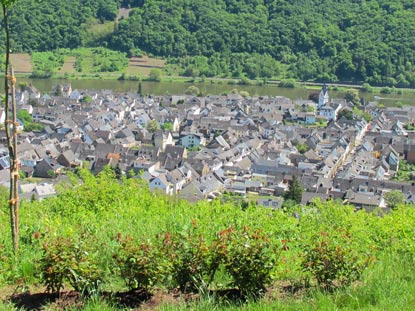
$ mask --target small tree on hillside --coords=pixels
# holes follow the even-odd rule
[[[162,74],[161,70],[157,68],[153,68],[152,70],[151,68],[148,79],[151,81],[154,81],[159,82],[161,80],[161,76]]]
[[[290,200],[296,203],[296,204],[300,204],[302,199],[302,194],[303,190],[295,175],[294,175],[292,179],[289,183],[289,186],[287,191],[285,192],[284,197],[285,200]]]

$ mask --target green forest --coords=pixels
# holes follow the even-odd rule
[[[35,310],[129,310],[151,301],[151,297],[170,297],[169,301],[149,305],[153,310],[265,310],[410,310],[414,303],[415,283],[415,208],[407,205],[398,205],[390,214],[367,213],[336,201],[321,202],[317,200],[310,206],[273,210],[250,204],[237,204],[215,200],[211,202],[204,201],[194,204],[150,191],[147,185],[136,178],[117,178],[115,170],[107,168],[96,177],[84,168],[68,174],[69,180],[60,183],[59,196],[40,201],[32,200],[23,201],[20,210],[20,249],[17,256],[13,255],[7,206],[7,190],[0,187],[0,310],[33,310],[26,304],[43,296],[44,307]],[[67,292],[78,297],[75,306],[64,300]],[[136,297],[134,301],[121,300],[125,296]]]
[[[275,77],[320,81],[345,81],[402,87],[415,86],[414,64],[415,60],[415,3],[411,0],[245,0],[174,0],[170,1],[150,0],[123,1],[109,0],[69,0],[49,1],[19,0],[12,10],[13,51],[49,51],[59,48],[70,48],[102,46],[133,55],[144,53],[169,59],[169,62],[182,66],[184,74],[196,76],[218,76],[256,79]],[[119,7],[132,8],[127,18],[116,19]],[[106,25],[104,32],[98,31],[100,25]]]

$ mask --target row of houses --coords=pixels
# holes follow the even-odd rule
[[[415,112],[410,108],[379,108],[375,105],[367,104],[364,109],[374,118],[368,122],[356,115],[351,119],[337,118],[341,109],[354,110],[353,105],[342,100],[330,100],[326,86],[322,88],[318,103],[307,100],[292,100],[285,97],[243,97],[239,95],[197,97],[188,95],[141,96],[133,93],[115,93],[111,91],[73,90],[68,86],[55,87],[51,94],[40,95],[31,85],[29,90],[17,94],[19,109],[27,109],[34,121],[45,126],[42,132],[20,132],[18,152],[23,174],[47,179],[51,182],[68,170],[81,166],[87,167],[97,175],[107,164],[126,174],[147,180],[150,188],[171,195],[176,195],[191,201],[216,198],[225,192],[237,196],[245,196],[249,193],[259,194],[258,204],[277,208],[292,176],[296,175],[304,188],[303,203],[307,203],[317,196],[323,199],[337,199],[367,208],[386,207],[383,197],[386,192],[398,189],[404,192],[408,202],[412,202],[412,195],[415,191],[413,184],[391,181],[399,170],[399,160],[404,159],[410,163],[415,162],[415,135],[404,126],[414,121]],[[7,152],[4,145],[0,152],[0,174],[5,175],[9,165]],[[5,143],[5,132],[0,130],[0,141]]]

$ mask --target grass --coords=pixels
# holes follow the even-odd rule
[[[33,71],[36,72],[47,72],[52,74],[58,72],[63,64],[64,61],[63,56],[58,53],[52,52],[33,52],[32,55],[31,61],[33,66]]]
[[[87,31],[86,34],[85,42],[84,46],[97,46],[97,44],[101,41],[105,40],[108,36],[112,34],[116,25],[116,22],[112,21],[106,21],[103,23],[97,20],[91,20],[85,27]]]
[[[76,57],[72,56],[65,56],[64,58],[64,62],[58,74],[75,74],[76,72],[76,64],[75,66],[76,61]]]
[[[377,264],[366,272],[362,281],[349,288],[339,290],[329,293],[315,289],[304,292],[299,296],[288,294],[284,296],[269,298],[257,302],[253,301],[247,303],[237,304],[229,302],[218,303],[214,297],[206,297],[199,301],[176,305],[166,304],[161,306],[156,310],[171,311],[198,310],[225,310],[229,311],[238,310],[256,310],[260,311],[277,310],[285,311],[310,310],[371,310],[375,311],[412,310],[415,303],[415,271],[412,259],[404,256],[402,257],[396,255],[387,255],[379,260]]]
[[[118,52],[103,48],[79,48],[70,51],[70,55],[71,55],[76,57],[75,65],[78,72],[83,73],[107,73],[112,74],[116,73],[120,74],[124,71],[128,63],[127,56],[123,53]]]

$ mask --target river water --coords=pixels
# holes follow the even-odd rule
[[[309,94],[317,92],[320,90],[307,89],[302,87],[292,88],[282,88],[272,84],[262,85],[232,85],[225,81],[212,83],[208,81],[204,83],[162,82],[156,82],[142,81],[142,94],[149,94],[157,95],[168,94],[184,94],[187,88],[191,85],[197,86],[203,95],[219,95],[225,93],[229,93],[234,89],[241,91],[246,91],[252,96],[256,95],[263,96],[284,96],[293,99],[307,99]],[[106,89],[110,89],[116,92],[125,92],[130,91],[137,92],[139,83],[138,81],[103,80],[97,79],[75,79],[71,80],[55,79],[37,79],[19,78],[17,83],[31,83],[43,93],[48,93],[52,90],[52,86],[56,84],[71,83],[73,89],[90,89],[95,90]],[[363,97],[366,101],[377,101],[386,105],[397,105],[400,103],[404,105],[415,105],[415,92],[404,92],[401,94],[391,94],[369,93],[361,92],[359,97]],[[344,92],[339,91],[329,90],[330,98],[344,98]]]

